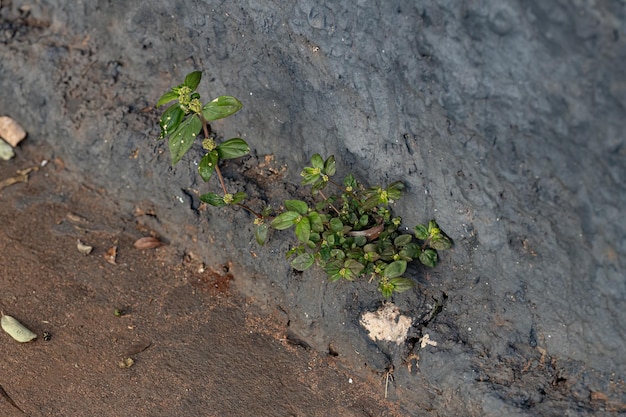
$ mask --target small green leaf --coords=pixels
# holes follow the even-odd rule
[[[202,127],[202,123],[197,115],[194,115],[184,120],[179,126],[171,135],[169,141],[169,147],[173,166],[180,161],[180,160],[191,147]]]
[[[320,172],[316,169],[311,167],[305,167],[302,171],[300,175],[303,177],[302,184],[304,185],[308,185],[313,184],[319,180],[321,176]]]
[[[230,204],[233,205],[237,204],[243,201],[247,198],[247,194],[244,192],[238,192],[233,195],[233,198]]]
[[[340,261],[334,261],[327,264],[323,268],[326,273],[330,276],[333,275],[338,274],[343,265]]]
[[[386,280],[380,280],[378,288],[379,290],[385,298],[388,298],[392,296],[394,289],[394,285],[390,282]]]
[[[407,263],[408,262],[400,260],[401,261],[395,261],[389,264],[385,269],[382,276],[389,278],[395,278],[401,276],[406,271]]]
[[[408,290],[414,287],[414,285],[413,281],[407,278],[399,277],[395,278],[390,279],[390,283],[393,284],[394,288],[393,288],[396,292],[400,293]]]
[[[393,182],[387,189],[387,194],[389,199],[396,201],[400,199],[402,195],[402,191],[405,187],[403,183],[401,182]]]
[[[330,221],[330,228],[333,232],[337,233],[341,233],[343,230],[343,224],[339,218],[332,218]]]
[[[177,100],[179,96],[179,94],[172,91],[169,91],[160,97],[158,101],[156,106],[157,108],[163,105],[168,103],[173,100]]]
[[[345,261],[344,266],[346,268],[350,270],[354,276],[355,277],[357,277],[364,268],[365,268],[364,265],[357,261],[353,259],[349,259]]]
[[[345,252],[340,249],[332,249],[330,252],[330,256],[338,260],[342,260],[346,257]]]
[[[421,253],[419,257],[420,262],[425,265],[429,267],[435,267],[437,263],[437,252],[433,249],[426,249],[421,252]]]
[[[184,84],[188,87],[193,91],[195,91],[200,82],[202,74],[202,72],[200,71],[195,71],[190,73],[185,77]]]
[[[207,122],[223,118],[231,115],[240,110],[243,106],[241,102],[232,96],[221,96],[203,106],[202,113]]]
[[[300,214],[304,215],[306,214],[308,210],[308,206],[306,202],[299,200],[285,200],[284,205],[285,203],[285,208],[290,211],[294,211],[299,213]]]
[[[434,249],[439,250],[445,250],[449,249],[452,245],[451,241],[446,237],[440,234],[431,239],[429,242],[429,246]]]
[[[217,150],[213,150],[204,155],[200,162],[198,166],[198,171],[201,177],[205,182],[209,181],[218,163],[219,158]]]
[[[298,256],[291,262],[291,266],[298,271],[304,271],[312,266],[315,260],[314,255],[307,253],[305,253]]]
[[[365,227],[363,226],[367,226],[369,222],[369,217],[367,214],[363,214],[359,219],[359,225]]]
[[[335,174],[336,170],[336,164],[335,157],[332,155],[328,157],[324,163],[324,173],[329,176],[333,176]]]
[[[407,257],[413,259],[417,258],[419,257],[421,253],[421,249],[419,245],[413,242],[404,246],[400,252],[401,257]]]
[[[285,230],[294,225],[296,219],[301,216],[298,212],[291,211],[287,211],[282,213],[278,216],[272,220],[271,225],[274,229],[281,230]]]
[[[318,154],[317,153],[313,155],[311,159],[311,163],[314,168],[320,169],[320,170],[324,168],[324,161],[322,157]]]
[[[266,242],[269,228],[267,224],[265,223],[264,223],[260,225],[255,229],[255,238],[258,244],[262,246]]]
[[[176,130],[180,124],[184,116],[184,112],[178,103],[169,107],[165,111],[160,119],[159,123],[161,130],[160,134],[159,139],[163,139],[168,136]]]
[[[375,194],[370,196],[363,202],[362,207],[363,210],[367,211],[372,209],[380,204],[380,200],[379,195]]]
[[[414,228],[414,232],[418,240],[427,240],[429,236],[428,229],[425,225],[419,224]]]
[[[217,146],[217,150],[219,154],[220,159],[231,159],[240,157],[248,154],[250,150],[248,145],[243,139],[237,138],[233,138],[223,142]]]
[[[394,245],[397,247],[403,247],[410,243],[413,237],[411,235],[407,234],[397,236],[394,240]]]
[[[310,225],[309,221],[307,217],[300,217],[300,220],[296,223],[295,232],[297,238],[303,243],[307,243],[309,239],[310,233]]]
[[[321,217],[318,212],[313,211],[308,214],[309,221],[311,225],[311,229],[313,233],[314,232],[320,233],[324,231],[323,222]]]
[[[354,239],[355,246],[362,247],[367,243],[367,237],[363,236],[355,236]]]
[[[213,206],[218,207],[222,207],[226,205],[226,204],[221,196],[215,193],[207,193],[200,196],[200,200]]]

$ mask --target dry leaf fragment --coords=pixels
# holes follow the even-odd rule
[[[113,246],[107,250],[104,255],[103,255],[107,262],[112,263],[110,264],[116,265],[117,246]]]
[[[159,238],[151,237],[143,237],[139,239],[134,243],[134,247],[141,250],[146,249],[151,249],[159,247],[163,245],[163,242],[158,239]]]
[[[28,342],[37,338],[37,335],[33,332],[20,323],[19,321],[12,317],[7,315],[3,315],[0,319],[0,324],[3,330],[7,333],[14,339],[19,342],[24,343]]]
[[[79,240],[77,240],[77,247],[78,251],[86,256],[88,255],[92,252],[93,248],[92,246],[87,245],[83,243]]]

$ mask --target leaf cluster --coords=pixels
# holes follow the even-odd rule
[[[199,175],[205,182],[209,181],[215,172],[219,172],[219,161],[241,157],[249,153],[249,146],[242,138],[232,138],[218,143],[209,134],[208,122],[231,116],[243,107],[242,103],[234,97],[223,95],[203,104],[196,90],[201,80],[202,75],[201,71],[194,71],[186,76],[183,83],[174,87],[159,98],[157,107],[176,101],[164,111],[159,123],[161,129],[159,139],[169,138],[168,142],[172,165],[177,164],[203,132],[204,136],[202,145],[205,152],[198,166]],[[227,192],[220,174],[220,182],[222,186],[223,196],[216,193],[208,193],[200,196],[200,200],[217,207],[227,205],[238,204],[246,198],[246,194],[242,192],[231,194]]]
[[[378,288],[385,297],[389,297],[395,292],[402,292],[414,286],[413,281],[403,276],[409,262],[416,261],[433,268],[438,262],[437,250],[446,250],[452,246],[450,239],[442,232],[434,220],[424,225],[420,224],[414,227],[413,234],[402,234],[399,229],[401,218],[393,216],[389,205],[400,198],[404,187],[401,182],[395,182],[384,188],[380,186],[366,188],[351,175],[345,177],[341,185],[333,181],[336,170],[335,158],[331,156],[325,160],[317,153],[311,160],[311,165],[301,170],[302,184],[311,186],[312,192],[320,200],[314,205],[301,200],[287,200],[284,204],[284,210],[271,221],[271,227],[278,230],[293,229],[299,244],[287,252],[287,257],[292,259],[291,264],[294,269],[304,271],[316,263],[326,272],[330,281],[345,279],[351,281],[361,277],[367,277],[378,282]],[[323,191],[331,184],[339,193],[327,196]]]

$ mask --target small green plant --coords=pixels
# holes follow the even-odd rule
[[[310,166],[305,167],[301,173],[303,185],[310,186],[315,201],[286,200],[281,211],[274,214],[269,206],[258,212],[243,203],[247,196],[244,192],[229,193],[219,167],[220,161],[240,157],[249,153],[249,146],[243,139],[235,138],[217,143],[215,137],[211,136],[208,122],[229,116],[241,109],[242,105],[235,97],[221,96],[203,105],[196,90],[201,78],[201,72],[193,72],[185,78],[184,83],[173,88],[159,99],[157,106],[178,101],[165,110],[160,121],[161,131],[160,140],[168,137],[172,163],[176,165],[202,133],[202,146],[206,152],[197,168],[203,181],[209,181],[215,171],[221,186],[222,194],[210,192],[200,196],[201,201],[216,207],[238,205],[255,216],[255,238],[261,246],[267,241],[269,228],[284,230],[293,228],[298,244],[286,253],[294,270],[303,271],[317,263],[326,273],[330,281],[347,280],[352,281],[360,277],[369,277],[370,282],[375,280],[383,297],[389,297],[395,292],[402,292],[414,286],[413,281],[403,276],[409,262],[418,261],[429,267],[434,267],[438,261],[437,251],[448,249],[453,245],[434,220],[414,227],[413,234],[400,233],[401,218],[392,216],[390,205],[401,197],[404,186],[400,181],[385,187],[366,187],[349,174],[339,184],[332,179],[336,172],[336,162],[333,155],[325,159],[318,154],[313,155]],[[337,191],[326,196],[326,188],[329,184]]]
[[[214,136],[210,134],[209,122],[230,116],[242,108],[241,102],[232,96],[220,96],[205,104],[201,102],[200,94],[195,92],[203,74],[198,70],[187,75],[183,83],[173,88],[158,99],[157,108],[172,101],[177,101],[165,110],[160,120],[161,131],[159,139],[169,138],[169,147],[172,165],[176,165],[189,150],[202,131],[203,135],[202,146],[205,152],[198,166],[199,175],[207,183],[216,172],[222,189],[223,195],[215,193],[207,193],[200,196],[201,200],[214,206],[238,205],[251,212],[259,218],[263,216],[241,203],[247,196],[244,192],[229,193],[227,189],[219,167],[221,161],[240,157],[249,153],[249,146],[242,138],[232,138],[217,144]]]
[[[389,205],[400,198],[404,185],[397,181],[384,188],[379,186],[366,188],[351,175],[345,176],[342,185],[332,180],[336,170],[335,158],[331,156],[325,160],[317,153],[311,158],[311,166],[305,167],[301,173],[303,185],[310,185],[313,193],[321,200],[312,206],[301,200],[285,200],[285,210],[272,220],[271,226],[279,231],[293,227],[299,244],[287,253],[288,257],[295,256],[291,263],[294,269],[304,271],[316,263],[326,272],[330,281],[345,279],[350,281],[365,275],[378,282],[378,288],[385,297],[390,297],[393,292],[403,292],[413,286],[413,281],[402,276],[406,271],[407,263],[416,260],[429,267],[434,267],[438,259],[437,251],[451,248],[451,241],[443,234],[434,220],[425,225],[417,225],[414,229],[414,236],[400,233],[401,217],[393,217]],[[340,193],[327,196],[323,190],[330,184]]]

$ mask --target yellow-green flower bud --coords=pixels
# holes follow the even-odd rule
[[[202,145],[204,149],[210,152],[216,148],[216,145],[214,139],[210,138],[206,138],[202,141]]]
[[[231,194],[225,194],[223,198],[224,202],[227,204],[231,204],[233,200],[233,195]]]

